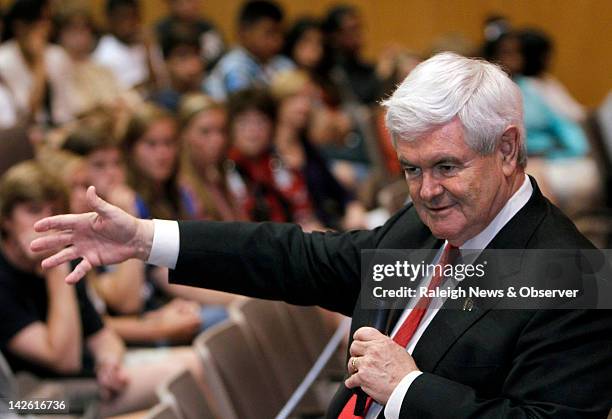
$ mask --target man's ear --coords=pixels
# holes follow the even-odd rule
[[[518,162],[518,158],[520,147],[520,134],[518,128],[515,126],[509,126],[502,135],[498,148],[498,155],[500,156],[502,163],[502,169],[507,177],[508,176],[515,172]]]

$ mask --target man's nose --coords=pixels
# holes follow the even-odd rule
[[[443,191],[443,187],[437,179],[429,173],[425,172],[422,176],[421,180],[422,179],[419,191],[419,195],[422,200],[428,202],[433,201],[437,197],[441,195]]]

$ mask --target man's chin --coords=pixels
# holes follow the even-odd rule
[[[436,226],[435,223],[432,225],[430,225],[430,229],[433,235],[437,238],[443,240],[447,240],[451,242],[457,239],[460,235],[460,229],[450,227],[446,226]]]

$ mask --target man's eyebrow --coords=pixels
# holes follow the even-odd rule
[[[435,165],[452,163],[450,164],[462,164],[462,161],[456,157],[452,156],[443,156],[439,158],[436,161]]]
[[[413,165],[413,164],[407,160],[403,158],[399,158],[399,162],[402,167],[414,166]]]
[[[434,156],[432,161],[436,162],[431,165],[433,166],[443,164],[458,164],[456,165],[462,164],[462,160],[454,156],[443,154],[445,155]],[[407,167],[419,167],[413,163],[402,157],[400,157],[399,160],[400,165],[404,168]]]

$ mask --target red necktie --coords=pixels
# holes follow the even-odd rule
[[[397,332],[393,339],[398,344],[403,347],[406,347],[417,329],[431,301],[431,297],[427,296],[423,296],[419,300]],[[447,244],[438,262],[442,269],[436,269],[428,287],[428,290],[436,289],[441,283],[444,276],[442,275],[445,265],[453,263],[458,253],[457,247]],[[361,419],[367,415],[367,412],[373,400],[370,396],[367,399],[364,411],[364,416],[355,416],[354,412],[357,399],[357,395],[353,394],[339,415],[337,419]]]

